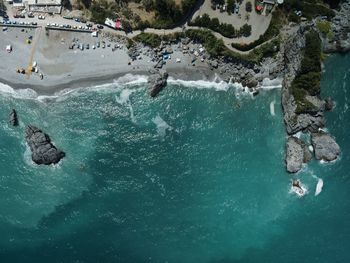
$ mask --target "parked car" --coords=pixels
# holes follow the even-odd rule
[[[239,6],[237,5],[235,9],[235,13],[238,14],[239,12]]]
[[[34,14],[32,13],[28,13],[28,18],[34,18]]]
[[[99,29],[103,29],[104,27],[103,26],[98,24],[97,27]]]

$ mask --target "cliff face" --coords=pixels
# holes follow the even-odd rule
[[[289,135],[296,133],[302,129],[298,121],[298,117],[296,113],[296,104],[294,98],[290,93],[290,89],[292,82],[299,71],[301,65],[302,55],[302,51],[305,46],[305,35],[304,37],[305,27],[300,27],[295,34],[291,35],[286,41],[284,47],[284,65],[285,73],[282,86],[282,104],[284,115],[284,119],[286,130]]]
[[[284,115],[284,120],[286,131],[289,136],[286,145],[286,156],[285,158],[287,171],[291,173],[296,173],[302,168],[302,164],[310,160],[308,148],[312,144],[317,151],[315,151],[317,159],[327,161],[335,160],[340,153],[340,147],[330,135],[319,131],[325,126],[324,112],[329,108],[327,103],[321,99],[318,95],[314,96],[307,95],[303,98],[313,107],[313,111],[298,113],[297,108],[297,104],[291,92],[292,83],[298,74],[300,70],[303,57],[303,49],[305,48],[306,40],[305,36],[306,30],[305,26],[300,26],[299,30],[288,38],[284,46],[284,68],[285,72],[282,91],[282,104]],[[313,141],[302,141],[293,137],[296,133],[301,132],[312,134]]]

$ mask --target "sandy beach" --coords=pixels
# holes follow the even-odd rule
[[[145,47],[136,61],[132,61],[128,55],[128,51],[123,40],[104,36],[93,37],[88,33],[83,33],[51,30],[47,32],[44,28],[30,29],[10,28],[0,32],[0,82],[7,84],[16,89],[30,88],[41,94],[51,94],[63,89],[89,86],[107,83],[127,74],[147,75],[156,63],[151,58],[148,54],[150,49]],[[193,80],[203,79],[208,80],[214,79],[215,73],[210,70],[206,62],[196,61],[195,66],[191,65],[192,55],[184,54],[175,45],[173,54],[164,67],[168,72],[170,76],[176,79]],[[16,72],[17,67],[27,69],[33,63],[37,63],[38,73],[20,74]],[[78,48],[78,43],[89,44],[89,50],[85,47],[83,51]],[[10,53],[6,52],[6,45],[11,45],[14,50]],[[73,50],[68,48],[74,40],[76,44]],[[25,41],[32,39],[30,45]],[[40,72],[44,77],[42,81],[40,78]],[[99,41],[101,47],[96,47]],[[177,64],[176,59],[182,60]],[[105,41],[105,48],[101,45]]]

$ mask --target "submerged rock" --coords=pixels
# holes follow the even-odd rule
[[[334,103],[332,99],[333,98],[327,97],[325,100],[325,110],[330,111],[334,108]]]
[[[285,162],[286,160],[287,171],[291,173],[295,173],[299,171],[302,167],[302,165],[304,161],[304,149],[302,141],[292,136],[290,138],[289,136],[286,146],[286,157]]]
[[[37,164],[43,164],[47,165],[54,164],[58,163],[65,155],[65,153],[59,150],[52,144],[49,136],[39,129],[33,126],[29,125],[25,131],[25,138],[31,150],[32,154],[32,160]]]
[[[18,118],[17,113],[15,109],[12,109],[12,110],[9,116],[9,121],[12,126],[18,126],[19,122],[18,124]]]
[[[313,133],[311,137],[312,144],[314,149],[316,159],[318,160],[331,161],[336,160],[340,153],[340,148],[338,144],[336,143],[335,139],[330,136],[330,134],[321,132],[323,133]]]
[[[167,85],[168,73],[165,71],[160,71],[150,76],[148,80],[150,91],[151,98],[157,96],[159,92],[163,90],[163,88]]]

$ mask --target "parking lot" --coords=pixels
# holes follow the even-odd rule
[[[252,32],[251,36],[241,40],[249,42],[258,39],[261,34],[265,32],[269,25],[272,17],[271,13],[267,16],[257,13],[254,9],[254,0],[243,0],[241,4],[237,6],[237,1],[235,8],[229,16],[227,11],[220,10],[220,8],[213,9],[212,6],[211,0],[205,0],[205,1],[201,8],[194,14],[193,19],[204,14],[208,14],[212,18],[218,18],[221,23],[225,23],[230,24],[237,29],[241,27],[245,24],[252,25]],[[246,12],[246,2],[250,1],[253,7],[251,12]]]

